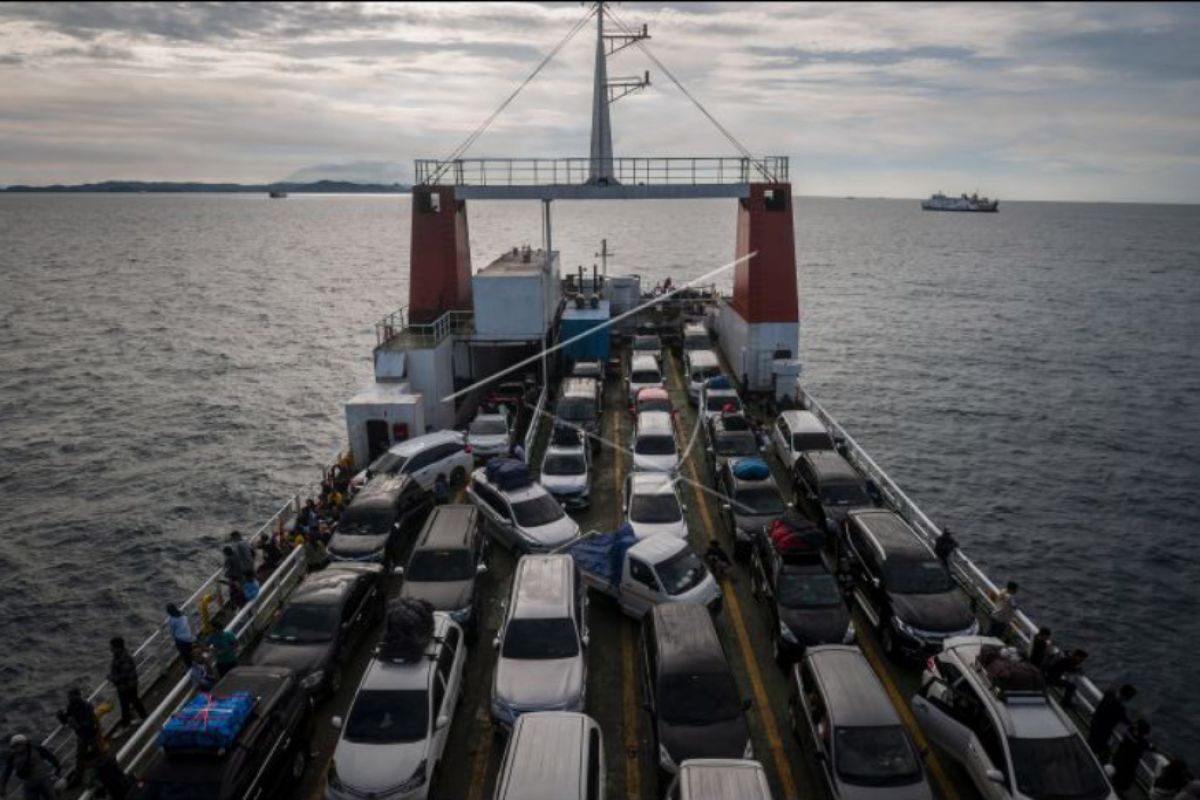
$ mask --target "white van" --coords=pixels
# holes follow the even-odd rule
[[[772,800],[772,795],[764,768],[758,761],[740,759],[691,759],[683,762],[666,795],[667,800]]]
[[[537,712],[522,715],[516,722],[508,742],[497,779],[494,800],[603,800],[606,795],[604,750],[601,729],[594,719],[584,714],[568,712]]]
[[[711,348],[711,342],[709,334],[705,326],[699,323],[689,323],[683,327],[683,349],[685,353],[695,350],[706,350]]]
[[[701,392],[705,381],[722,373],[717,355],[711,349],[685,351],[685,370],[687,374],[689,383],[688,391],[689,401],[694,405],[698,405]]]
[[[630,373],[627,379],[629,402],[631,406],[635,403],[638,391],[643,388],[652,387],[664,387],[664,382],[659,363],[653,355],[634,355],[631,361]]]

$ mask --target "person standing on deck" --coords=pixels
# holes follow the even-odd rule
[[[196,640],[188,619],[174,603],[168,603],[166,609],[168,616],[168,625],[170,633],[183,661],[185,666],[190,667],[192,663],[192,650]]]
[[[228,672],[238,665],[239,649],[237,636],[228,630],[220,629],[208,637],[208,642],[213,654],[216,671],[219,677],[223,678]]]
[[[1077,648],[1065,653],[1061,652],[1047,658],[1042,669],[1047,685],[1063,689],[1062,705],[1065,710],[1073,707],[1073,699],[1077,689],[1074,677],[1082,673],[1082,667],[1088,656],[1087,652]]]
[[[143,720],[148,716],[139,695],[139,679],[136,663],[126,648],[123,637],[113,637],[110,641],[112,656],[108,678],[117,692],[121,716],[116,726],[118,730],[132,726],[135,711],[138,719]]]
[[[1131,724],[1122,737],[1114,753],[1111,763],[1115,771],[1110,782],[1119,793],[1125,793],[1134,783],[1139,762],[1144,754],[1153,747],[1148,738],[1150,731],[1150,725],[1145,719],[1137,719]]]
[[[90,702],[84,699],[80,690],[75,688],[68,691],[68,702],[65,710],[58,712],[57,717],[60,723],[71,728],[76,737],[76,765],[84,765],[89,756],[104,749],[99,717]],[[77,768],[72,778],[73,785],[77,785],[82,776],[81,770]]]
[[[257,575],[254,552],[249,545],[243,538],[240,531],[234,530],[229,535],[230,546],[242,571],[242,582],[256,580]]]
[[[10,740],[10,751],[7,757],[0,785],[0,797],[6,797],[9,778],[14,774],[21,783],[26,800],[55,800],[57,795],[54,786],[56,780],[61,776],[62,770],[60,762],[51,751],[39,744],[32,744],[24,734],[16,734]]]
[[[1052,642],[1050,628],[1042,627],[1034,637],[1032,641],[1028,655],[1028,661],[1041,669],[1045,663],[1049,648]]]
[[[1117,689],[1111,688],[1104,692],[1092,715],[1088,736],[1088,743],[1094,753],[1103,761],[1108,757],[1110,740],[1118,724],[1130,725],[1126,704],[1138,694],[1134,686],[1126,684]]]
[[[944,565],[949,565],[949,561],[954,551],[958,550],[958,543],[951,532],[949,528],[943,528],[934,545],[934,552]]]
[[[1004,589],[994,594],[992,598],[995,604],[995,608],[990,614],[991,624],[988,634],[990,636],[1003,639],[1016,614],[1017,608],[1016,596],[1018,589],[1018,584],[1014,581],[1009,581]]]
[[[222,547],[223,557],[223,573],[229,586],[231,602],[235,608],[240,609],[245,605],[246,599],[243,587],[244,575],[244,567],[231,545],[226,545]]]

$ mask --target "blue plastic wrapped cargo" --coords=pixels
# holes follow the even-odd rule
[[[560,340],[564,342],[582,334],[580,339],[565,345],[562,349],[563,357],[572,361],[598,359],[603,363],[607,362],[611,353],[611,339],[609,326],[600,327],[610,319],[610,311],[609,300],[600,300],[595,309],[586,307],[581,309],[569,305],[563,312],[560,327]]]
[[[604,581],[610,586],[619,582],[625,553],[637,542],[637,538],[631,526],[627,523],[613,533],[598,533],[582,539],[568,549],[569,554],[573,557],[581,571]]]
[[[242,691],[223,696],[201,693],[192,698],[164,724],[159,736],[159,744],[166,750],[194,749],[218,751],[231,747],[253,711],[257,699],[250,693]]]

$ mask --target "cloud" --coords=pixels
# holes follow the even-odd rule
[[[801,191],[841,195],[850,180],[859,194],[921,195],[938,188],[976,188],[1005,197],[1200,201],[1200,124],[1200,10],[1194,5],[837,4],[650,3],[615,6],[610,30],[649,22],[654,52],[750,150],[793,156],[792,175]],[[393,163],[446,155],[507,96],[585,10],[572,3],[399,4],[53,4],[0,5],[0,182],[70,182],[112,178],[270,181],[315,164]],[[478,141],[473,155],[578,156],[588,147],[594,32],[583,31]],[[614,139],[618,154],[714,155],[734,149],[634,46],[612,58],[612,75],[651,73],[652,87],[613,106]]]

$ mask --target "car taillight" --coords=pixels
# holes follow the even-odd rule
[[[473,451],[471,445],[467,444],[468,445],[464,445],[464,453],[469,454]]]

